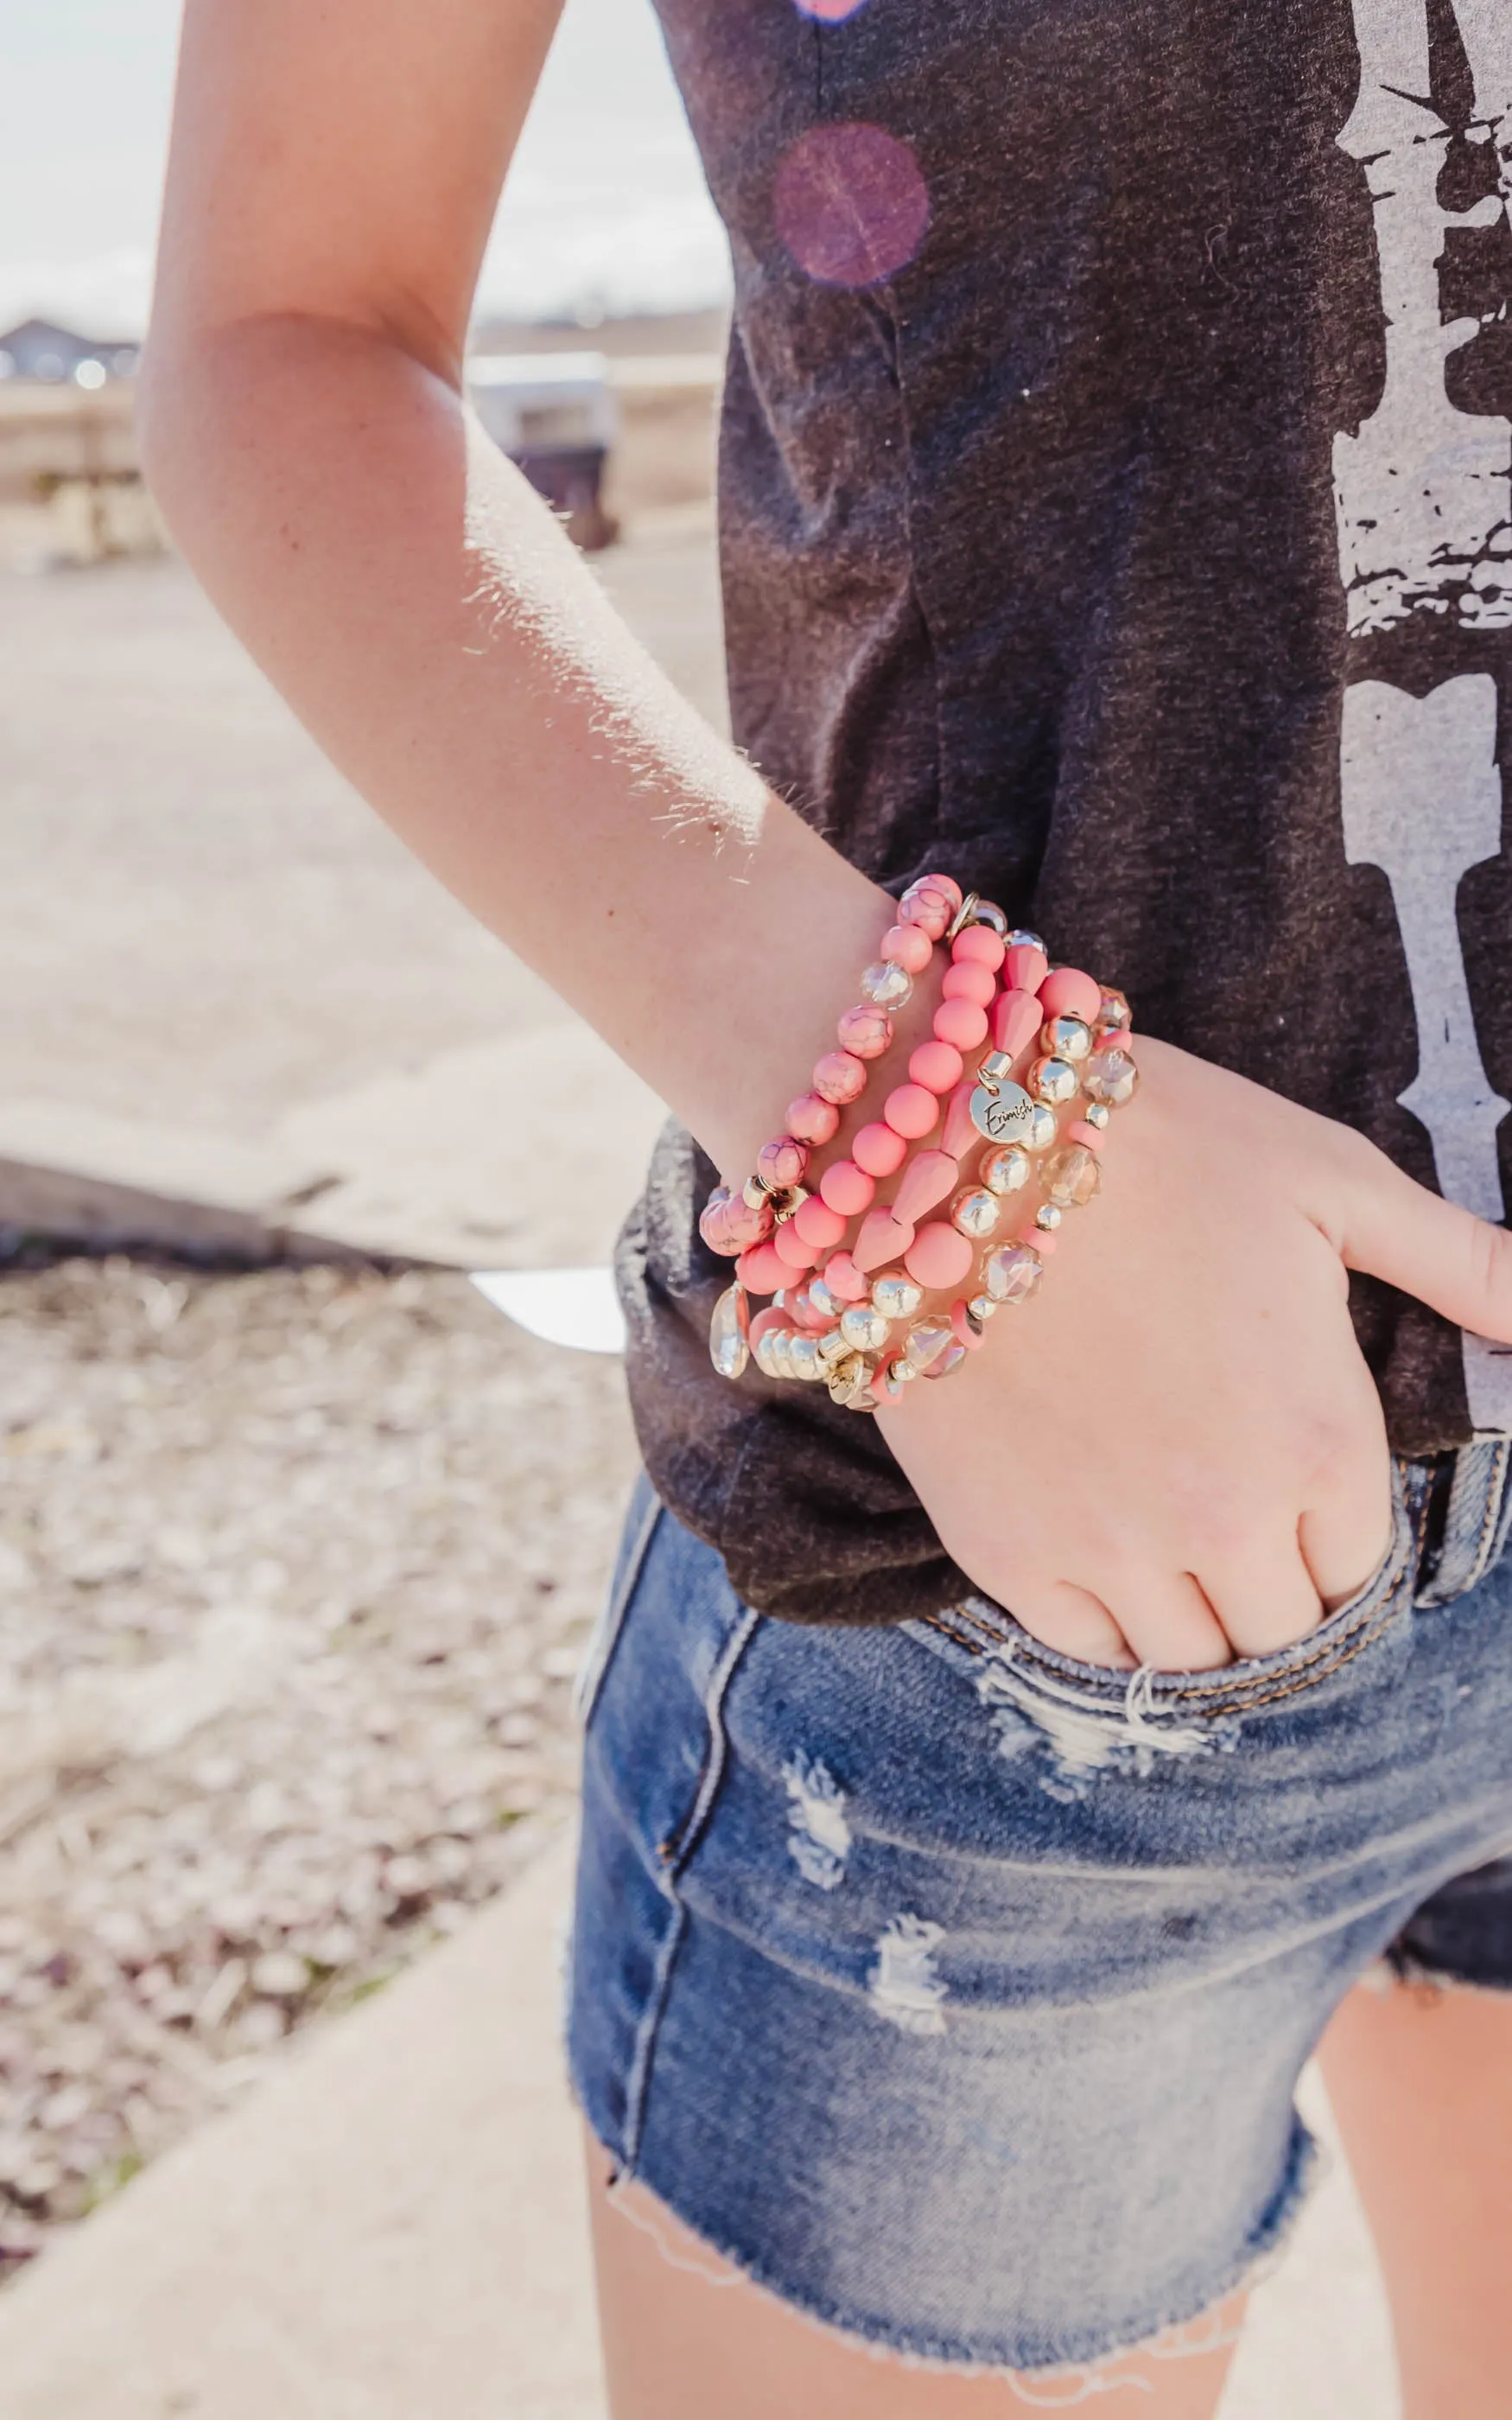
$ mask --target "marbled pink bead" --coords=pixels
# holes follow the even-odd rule
[[[960,1297],[952,1304],[950,1312],[951,1326],[958,1340],[968,1351],[979,1349],[985,1342],[984,1334],[979,1326],[974,1326],[969,1317],[965,1301]]]
[[[812,1267],[820,1256],[821,1247],[809,1243],[798,1231],[795,1218],[778,1225],[771,1246],[788,1271],[805,1271]]]
[[[802,1183],[809,1165],[810,1155],[809,1148],[791,1135],[784,1135],[764,1143],[758,1155],[757,1171],[769,1188],[779,1190]]]
[[[1101,987],[1093,978],[1079,970],[1062,967],[1051,971],[1039,987],[1039,997],[1046,1017],[1069,1014],[1094,1024],[1101,1005]]]
[[[866,1069],[862,1062],[847,1051],[836,1049],[822,1056],[814,1066],[812,1078],[813,1090],[824,1099],[839,1106],[846,1106],[859,1097],[866,1085]]]
[[[844,1218],[860,1215],[872,1205],[875,1192],[875,1180],[853,1160],[841,1160],[826,1169],[820,1182],[820,1194],[825,1202]]]
[[[933,887],[945,893],[949,900],[952,918],[962,908],[964,895],[959,883],[951,876],[933,872],[928,872],[917,879],[911,890],[926,885]]]
[[[892,1206],[894,1215],[904,1223],[915,1226],[956,1187],[961,1178],[957,1158],[938,1148],[922,1151],[913,1157],[901,1179]]]
[[[771,1234],[776,1213],[769,1202],[753,1208],[740,1195],[720,1187],[711,1197],[700,1218],[700,1233],[706,1246],[723,1256],[733,1257]]]
[[[748,1292],[759,1295],[772,1295],[788,1282],[789,1272],[777,1251],[774,1242],[768,1240],[756,1245],[742,1254],[735,1265],[736,1277]]]
[[[1102,1152],[1105,1139],[1104,1131],[1081,1120],[1074,1120],[1066,1128],[1066,1137],[1069,1141],[1080,1143],[1095,1153]]]
[[[858,1271],[869,1273],[905,1254],[916,1237],[913,1226],[898,1219],[889,1208],[876,1207],[863,1219],[850,1256]]]
[[[986,925],[974,924],[965,926],[957,936],[952,945],[952,958],[957,963],[977,962],[995,973],[1003,964],[1007,948],[1002,938]]]
[[[868,1278],[858,1269],[850,1252],[837,1251],[830,1254],[824,1264],[823,1276],[832,1294],[847,1303],[862,1301],[870,1293]]]
[[[936,1038],[964,1052],[979,1047],[986,1040],[989,1028],[986,1009],[972,1001],[957,998],[943,1000],[933,1019],[933,1032]]]
[[[840,1018],[837,1031],[841,1047],[863,1062],[881,1057],[890,1046],[893,1036],[892,1021],[885,1011],[868,1002],[851,1007]]]
[[[918,924],[893,924],[882,940],[880,954],[883,959],[902,966],[909,974],[918,975],[930,964],[933,946],[928,934]]]
[[[825,1145],[833,1139],[840,1123],[839,1109],[816,1094],[810,1093],[791,1102],[785,1114],[787,1130],[798,1140],[815,1147]]]
[[[976,1250],[971,1241],[946,1222],[934,1222],[919,1228],[909,1249],[903,1255],[905,1267],[919,1284],[935,1291],[959,1285],[970,1271]]]
[[[792,1222],[805,1242],[822,1250],[838,1244],[845,1232],[846,1220],[839,1212],[828,1205],[820,1195],[812,1195],[800,1205]]]
[[[960,1050],[948,1043],[934,1040],[920,1044],[911,1054],[907,1071],[911,1081],[938,1095],[950,1091],[964,1077],[964,1062]]]
[[[995,1048],[1015,1059],[1037,1038],[1043,1022],[1043,1014],[1034,992],[1018,989],[1002,992],[993,1011],[993,1041]]]
[[[996,995],[996,980],[989,970],[974,961],[950,965],[942,981],[942,998],[947,999],[964,999],[984,1008],[989,1006]]]
[[[938,1099],[919,1084],[909,1083],[897,1088],[888,1095],[884,1107],[884,1118],[894,1132],[909,1140],[920,1140],[932,1131],[939,1116]]]
[[[904,893],[898,909],[899,923],[918,924],[934,943],[942,939],[956,911],[959,902],[952,903],[948,892],[933,882],[920,882]]]
[[[952,1094],[947,1109],[941,1142],[945,1151],[959,1161],[974,1144],[980,1143],[982,1138],[971,1115],[970,1103],[977,1087],[974,1080],[968,1079],[958,1086]]]
[[[863,1171],[874,1178],[884,1178],[895,1172],[906,1156],[906,1140],[887,1125],[877,1121],[861,1127],[855,1137],[852,1145],[852,1156]]]
[[[1049,971],[1048,958],[1042,949],[1031,944],[1020,943],[1008,948],[1003,970],[1004,985],[1020,991],[1038,993]]]

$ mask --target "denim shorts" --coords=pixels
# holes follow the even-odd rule
[[[1282,2234],[1304,2191],[1313,2148],[1293,2103],[1299,2072],[1347,1988],[1387,1955],[1413,1972],[1500,1988],[1512,1981],[1512,1573],[1504,1559],[1512,1440],[1493,1439],[1399,1473],[1395,1540],[1381,1571],[1357,1597],[1288,1650],[1203,1674],[1119,1673],[1058,1656],[982,1600],[903,1626],[803,1628],[757,1615],[734,1596],[720,1562],[641,1489],[586,1674],[584,1815],[569,1991],[569,2055],[579,2102],[619,2174],[640,2180],[702,2240],[793,2307],[882,2349],[942,2364],[1028,2371],[1092,2362],[1196,2318],[1243,2282]]]

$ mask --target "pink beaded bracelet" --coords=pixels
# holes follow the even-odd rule
[[[879,967],[921,972],[937,939],[952,944],[933,1040],[912,1053],[908,1082],[889,1094],[881,1123],[859,1129],[849,1159],[831,1164],[810,1196],[779,1145],[801,1140],[790,1134],[764,1149],[757,1179],[739,1196],[717,1192],[704,1215],[725,1253],[739,1252],[735,1281],[715,1306],[710,1355],[723,1376],[738,1377],[752,1354],[768,1376],[825,1382],[834,1400],[864,1412],[901,1399],[912,1378],[947,1376],[983,1341],[985,1325],[1002,1304],[1026,1301],[1037,1289],[1065,1211],[1093,1199],[1102,1181],[1097,1158],[1111,1109],[1132,1096],[1136,1083],[1127,1001],[1073,969],[1051,970],[1037,935],[1007,932],[1001,911],[935,876],[906,892]],[[1038,1173],[1041,1194],[1029,1235],[996,1241],[1007,1202]],[[738,1206],[770,1221],[757,1245],[733,1240]],[[903,1171],[890,1203],[875,1202],[876,1182]],[[1011,1068],[1037,1043],[1024,1086],[1011,1081]],[[937,1312],[923,1310],[930,1293],[957,1297]],[[934,1133],[948,1094],[940,1143],[907,1153]],[[750,1292],[774,1295],[767,1309],[749,1314]],[[983,1152],[975,1178],[963,1184],[966,1156]],[[1085,1113],[1057,1121],[1057,1109],[1071,1109],[1085,1093]],[[992,1046],[969,1077],[964,1065],[990,1037]],[[846,1222],[858,1217],[860,1229],[847,1247]],[[949,1196],[947,1218],[927,1218]]]

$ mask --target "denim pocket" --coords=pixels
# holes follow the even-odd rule
[[[1009,1611],[980,1597],[971,1597],[942,1614],[905,1625],[910,1635],[975,1677],[986,1662],[1011,1668],[1055,1699],[1153,1723],[1164,1717],[1219,1721],[1292,1700],[1324,1683],[1380,1637],[1395,1620],[1410,1611],[1415,1569],[1415,1543],[1399,1466],[1394,1464],[1393,1537],[1379,1567],[1357,1592],[1302,1637],[1280,1649],[1208,1671],[1185,1672],[1141,1667],[1134,1674],[1069,1657],[1035,1637]]]

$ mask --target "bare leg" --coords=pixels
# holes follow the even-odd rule
[[[1240,2297],[1187,2334],[1186,2348],[1123,2357],[1106,2366],[1091,2397],[1086,2371],[1024,2381],[929,2372],[844,2343],[741,2280],[639,2186],[610,2200],[607,2157],[591,2139],[588,2151],[598,2292],[612,2420],[1012,2420],[1026,2409],[1058,2409],[1094,2399],[1100,2412],[1117,2380],[1138,2420],[1211,2420],[1222,2390],[1243,2304]]]
[[[1382,1993],[1357,1988],[1340,2008],[1322,2046],[1323,2071],[1387,2278],[1408,2420],[1505,2420],[1512,2401],[1512,2000],[1489,1993],[1399,1984]]]

